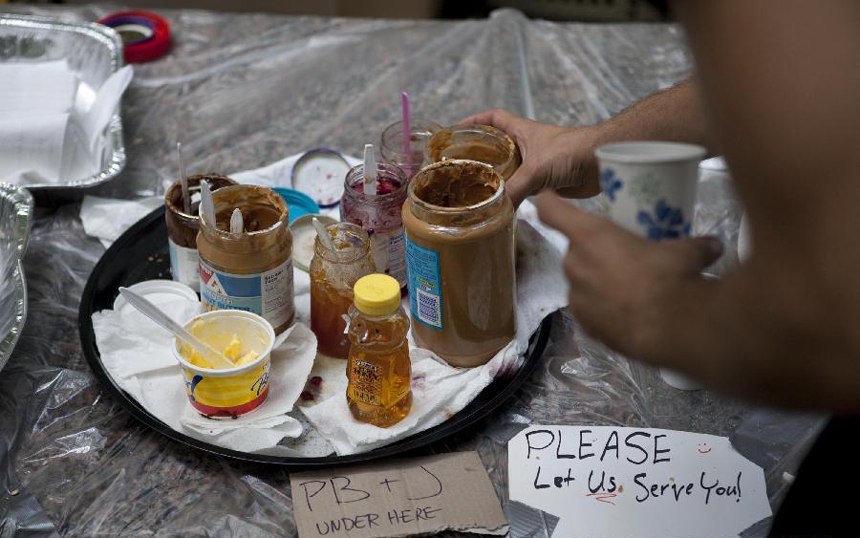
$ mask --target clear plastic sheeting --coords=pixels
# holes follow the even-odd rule
[[[399,91],[410,92],[414,112],[446,124],[486,107],[501,107],[545,121],[578,126],[605,119],[641,97],[672,84],[690,74],[691,62],[676,25],[583,25],[528,21],[515,11],[502,10],[487,19],[457,22],[356,20],[223,14],[195,11],[164,11],[176,39],[167,58],[138,66],[122,107],[128,163],[122,175],[94,191],[98,196],[129,198],[162,193],[162,183],[177,176],[175,142],[181,140],[189,173],[254,169],[300,151],[322,146],[358,155],[365,142],[376,142],[384,127],[399,117]],[[78,305],[87,277],[105,248],[83,232],[77,203],[37,210],[25,260],[30,312],[23,335],[0,377],[0,526],[1,536],[156,536],[163,537],[296,536],[287,471],[213,457],[168,440],[129,417],[98,385],[82,355],[77,326]],[[651,426],[731,436],[741,452],[764,467],[774,508],[785,492],[785,472],[792,474],[821,423],[821,417],[778,413],[751,407],[707,391],[679,392],[665,385],[653,369],[631,363],[580,335],[568,313],[555,314],[551,342],[536,372],[509,404],[479,426],[424,451],[478,450],[511,520],[511,536],[549,537],[557,519],[507,502],[506,442],[528,423],[550,423]],[[730,251],[716,273],[734,264],[739,212],[725,173],[703,178],[696,229],[721,235]],[[80,21],[93,21],[118,8],[89,7],[52,10],[18,7],[27,12]],[[600,210],[600,199],[583,204]]]

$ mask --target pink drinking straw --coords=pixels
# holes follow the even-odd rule
[[[401,99],[402,105],[403,143],[404,153],[407,159],[407,176],[411,178],[412,172],[411,132],[410,117],[409,100],[409,96],[407,92],[401,92]]]

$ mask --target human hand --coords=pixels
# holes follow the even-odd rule
[[[496,109],[479,113],[462,120],[460,125],[480,124],[493,126],[503,130],[515,139],[522,157],[522,163],[505,186],[515,206],[519,205],[527,196],[535,194],[545,189],[551,189],[566,197],[584,198],[594,196],[600,192],[597,161],[594,152],[597,141],[597,127],[570,128],[542,123],[522,118],[504,110]]]
[[[638,236],[602,217],[582,211],[553,193],[544,193],[537,198],[538,215],[545,224],[562,232],[570,240],[569,249],[563,261],[563,267],[570,284],[569,292],[570,310],[584,330],[620,353],[650,362],[659,362],[665,353],[660,347],[663,333],[672,330],[672,320],[683,313],[678,311],[679,298],[694,285],[709,285],[700,275],[702,270],[719,258],[722,252],[722,244],[714,237],[672,240],[655,243]]]

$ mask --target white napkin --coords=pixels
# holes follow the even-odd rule
[[[79,215],[87,235],[98,238],[107,249],[123,232],[165,201],[161,195],[133,200],[110,199],[86,195],[84,198]],[[292,168],[304,153],[298,153],[261,168],[229,174],[231,178],[242,184],[251,184],[272,187],[289,187]],[[339,207],[321,209],[321,213],[339,220]],[[359,163],[360,159],[347,155],[343,156],[352,167]],[[171,185],[172,180],[166,180],[163,186],[166,190]]]
[[[0,79],[3,83],[0,87],[0,110],[7,112],[69,112],[74,104],[79,81],[77,74],[70,70],[66,60],[43,62],[8,62],[0,63]]]
[[[290,187],[291,182],[292,170],[295,164],[304,153],[297,153],[278,161],[260,168],[228,174],[239,183],[260,185],[270,187]],[[344,158],[351,167],[361,163],[361,159],[343,154]]]
[[[134,224],[155,209],[164,204],[164,198],[160,196],[149,197],[136,200],[124,200],[104,198],[86,195],[81,204],[80,215],[85,233],[90,236],[98,238],[107,249],[118,237]]]
[[[278,424],[273,434],[264,431],[263,422],[254,425],[260,441],[255,443],[245,431],[223,432],[214,437],[220,445],[247,451],[275,455],[321,456],[327,453],[326,441],[339,454],[343,455],[368,451],[433,427],[445,421],[468,405],[500,373],[515,369],[520,365],[530,337],[548,315],[567,305],[567,282],[562,272],[560,252],[566,250],[567,242],[565,236],[540,224],[533,204],[527,200],[519,207],[517,233],[517,338],[484,366],[471,369],[453,368],[427,350],[410,346],[413,372],[413,406],[409,416],[398,424],[385,429],[357,422],[346,406],[346,361],[317,355],[310,375],[322,377],[321,391],[312,402],[301,403],[298,408],[313,427],[288,447],[271,440],[282,439],[298,428],[286,422]],[[152,204],[162,203],[160,197],[128,202],[87,197],[82,205],[81,216],[88,234],[96,234],[104,242],[115,239],[133,222],[108,222],[118,207],[123,212],[133,210],[142,215],[148,213]],[[301,155],[297,154],[260,169],[230,175],[239,182],[273,186],[287,185],[292,167]],[[297,322],[309,322],[310,289],[308,273],[294,270],[294,287]],[[172,398],[183,406],[185,399],[184,386],[171,383],[167,371],[154,371],[140,376],[148,386],[170,385],[176,393]],[[197,436],[209,433],[186,421],[180,426]],[[94,316],[98,346],[102,348],[96,321]],[[327,212],[338,218],[336,208]],[[356,158],[346,157],[350,163],[359,162]],[[160,402],[144,403],[147,408]],[[268,401],[258,413],[272,403]]]
[[[57,183],[84,179],[100,171],[107,140],[103,135],[122,95],[132,77],[131,67],[127,66],[114,73],[96,90],[80,80],[77,74],[71,70],[65,60],[58,61],[0,64],[0,80],[4,81],[0,91],[0,110],[4,111],[0,126],[0,180],[16,184]]]
[[[318,356],[312,375],[323,377],[322,390],[317,404],[298,407],[316,429],[329,441],[340,456],[368,451],[433,427],[447,420],[465,407],[501,372],[508,372],[518,367],[528,346],[528,340],[546,316],[567,305],[567,285],[562,273],[559,252],[526,221],[520,220],[517,227],[518,238],[517,271],[517,338],[483,366],[471,369],[460,369],[449,366],[431,352],[411,345],[413,402],[411,412],[404,420],[388,428],[380,428],[356,421],[349,410],[344,396],[347,384],[346,361]]]
[[[298,323],[277,337],[279,344],[273,352],[270,379],[270,397],[258,409],[236,419],[226,420],[207,419],[192,409],[188,403],[181,371],[171,352],[172,336],[136,311],[125,309],[121,312],[110,310],[95,313],[92,318],[97,345],[105,368],[117,384],[157,418],[175,430],[204,441],[230,449],[251,453],[270,450],[284,439],[302,435],[302,426],[295,418],[288,416],[305,385],[305,381],[312,367],[316,348],[316,338],[304,324]],[[200,311],[200,304],[182,299],[173,299],[158,305],[178,322],[185,323]]]

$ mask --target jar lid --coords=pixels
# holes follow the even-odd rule
[[[315,201],[305,194],[293,189],[278,187],[272,189],[281,196],[287,204],[289,211],[289,223],[292,224],[297,218],[307,214],[314,214],[319,213],[320,207]]]
[[[195,303],[199,301],[197,294],[191,287],[173,280],[156,279],[137,283],[127,287],[132,291],[145,298],[157,306],[163,306],[171,302],[182,300]],[[128,313],[137,311],[132,305],[126,301],[122,295],[118,295],[115,300],[112,309],[123,317]]]
[[[326,226],[338,222],[333,218],[322,215],[309,213],[298,217],[290,223],[290,228],[293,239],[293,244],[292,253],[294,266],[303,271],[307,272],[314,254],[314,245],[317,235],[312,223],[314,217],[318,218],[322,224]]]
[[[380,316],[393,313],[400,307],[401,295],[401,288],[396,279],[388,275],[382,274],[371,274],[361,278],[354,284],[354,303],[357,309],[365,314],[373,316]]]
[[[322,208],[334,207],[339,203],[344,191],[344,179],[351,167],[345,158],[339,153],[333,150],[321,148],[308,151],[299,158],[293,167],[291,177],[292,188],[310,196]]]

